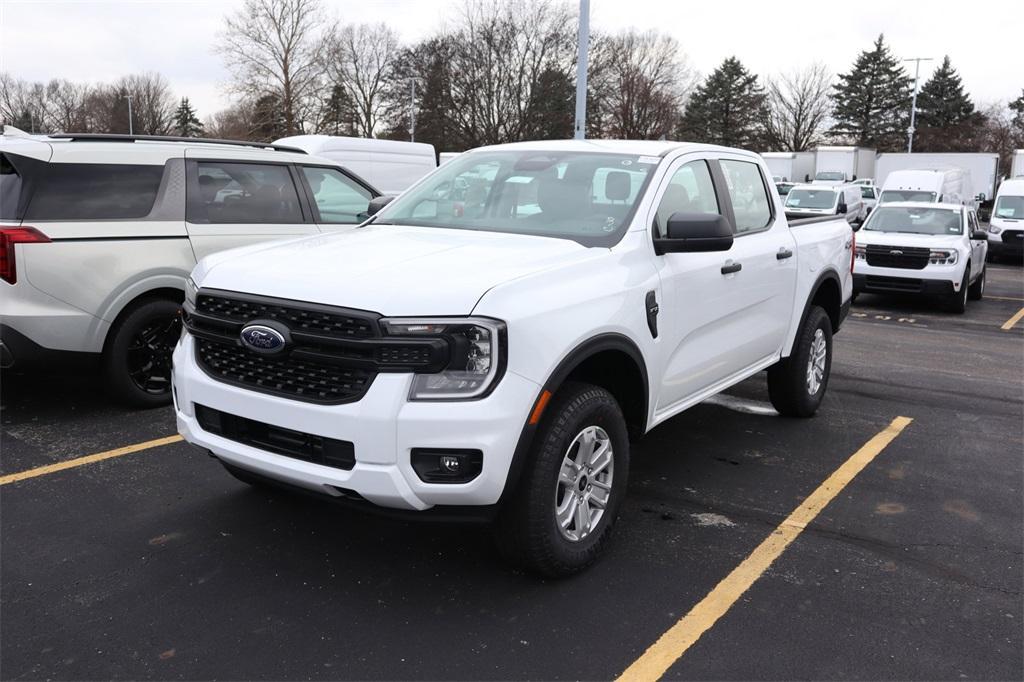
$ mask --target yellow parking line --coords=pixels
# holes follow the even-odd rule
[[[738,566],[710,592],[707,596],[666,632],[617,678],[622,682],[651,682],[659,679],[706,631],[712,627],[753,584],[831,501],[888,445],[912,422],[912,418],[898,417],[857,451],[812,493]]]
[[[1014,315],[1001,326],[1001,329],[1005,331],[1013,328],[1024,316],[1024,308],[1022,308]]]
[[[1009,301],[1024,302],[1024,298],[1016,297],[994,296],[990,295],[986,295],[985,298],[988,299]]]
[[[127,446],[120,448],[40,467],[0,477],[0,486],[56,472],[138,452],[144,450],[178,442],[183,440],[179,434]]]

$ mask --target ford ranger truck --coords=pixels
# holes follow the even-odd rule
[[[765,369],[774,407],[785,416],[810,417],[822,402],[829,381],[833,338],[849,308],[854,234],[844,217],[818,217],[788,224],[767,167],[757,154],[723,147],[652,141],[551,141],[485,147],[458,155],[393,200],[371,201],[369,221],[346,232],[243,248],[206,257],[193,270],[184,305],[184,331],[174,351],[174,395],[178,429],[188,441],[211,452],[237,479],[302,489],[345,503],[430,518],[470,517],[491,520],[499,546],[522,566],[545,575],[568,575],[593,563],[605,548],[627,489],[631,442],[667,419]]]

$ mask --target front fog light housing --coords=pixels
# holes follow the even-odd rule
[[[483,397],[488,394],[500,378],[504,368],[505,325],[495,319],[473,318],[434,318],[430,319],[404,318],[382,319],[381,324],[386,336],[398,337],[441,338],[448,344],[449,356],[447,366],[440,372],[415,374],[409,394],[409,400],[469,400]]]

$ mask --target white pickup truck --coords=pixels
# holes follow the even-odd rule
[[[188,441],[206,449],[242,481],[295,487],[360,506],[401,510],[422,517],[470,516],[493,520],[499,545],[526,567],[548,575],[569,574],[593,562],[605,546],[627,488],[631,438],[766,368],[772,403],[783,415],[805,417],[814,414],[827,390],[834,335],[850,309],[853,232],[842,216],[788,223],[766,167],[758,155],[735,149],[673,142],[564,141],[521,143],[476,149],[450,160],[390,203],[375,198],[370,221],[346,232],[249,247],[206,257],[195,269],[186,294],[183,335],[173,354],[177,427]]]

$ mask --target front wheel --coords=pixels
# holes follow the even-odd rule
[[[770,400],[777,411],[785,417],[809,417],[815,414],[825,394],[830,374],[832,351],[832,328],[830,318],[820,306],[812,306],[799,331],[790,357],[781,360],[768,369],[768,384]]]
[[[977,301],[982,299],[985,292],[987,267],[983,266],[982,272],[973,284],[970,285],[968,292],[968,296],[970,300]]]
[[[509,504],[503,509],[495,525],[495,538],[499,547],[508,558],[530,570],[552,577],[570,575],[585,568],[597,560],[606,546],[626,490],[629,465],[629,443],[625,421],[619,405],[606,389],[587,384],[567,383],[558,392],[548,408],[531,448],[530,461]]]
[[[113,327],[103,359],[104,373],[111,391],[118,400],[130,406],[146,408],[162,406],[171,403],[171,355],[181,332],[180,305],[174,301],[163,299],[145,301],[129,312]]]

